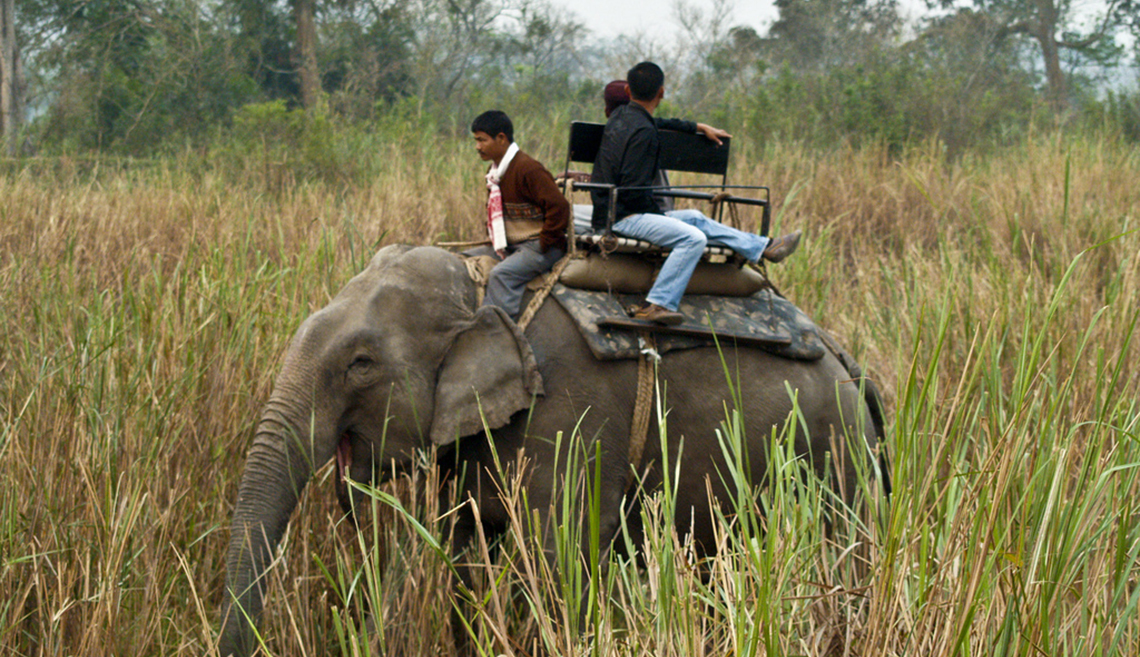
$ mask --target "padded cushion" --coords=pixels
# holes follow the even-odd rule
[[[656,278],[657,270],[655,265],[640,257],[615,253],[605,256],[593,252],[571,260],[562,273],[560,282],[572,288],[628,294],[643,294],[648,292]],[[742,268],[730,263],[718,263],[700,262],[697,267],[686,289],[686,294],[720,295],[725,296],[749,296],[762,289],[765,280],[760,273],[750,268]]]

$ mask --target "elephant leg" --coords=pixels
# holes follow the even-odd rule
[[[471,634],[478,611],[473,604],[473,592],[476,584],[475,569],[471,553],[476,532],[474,516],[467,510],[456,511],[450,530],[451,544],[450,555],[459,581],[455,582],[454,593],[459,599],[452,607],[451,618],[451,627],[456,654],[462,657],[473,657],[476,653],[476,646]]]
[[[593,535],[584,536],[581,548],[581,556],[583,567],[588,568],[579,603],[578,616],[578,631],[583,634],[592,628],[593,619],[597,617],[598,607],[603,604],[607,597],[600,589],[607,580],[608,565],[620,527],[619,522],[601,522],[597,528],[596,557],[596,568],[593,559],[595,544]],[[583,528],[590,528],[590,523],[584,523]],[[593,583],[593,595],[591,588]]]
[[[503,504],[495,497],[481,494],[489,485],[479,473],[471,475],[472,468],[467,468],[467,475],[472,483],[469,487],[460,485],[457,500],[446,490],[442,492],[440,509],[447,509],[461,502],[461,507],[451,514],[451,523],[448,529],[450,540],[450,557],[458,580],[454,584],[454,595],[458,598],[452,608],[452,633],[457,655],[474,657],[478,653],[475,637],[480,608],[478,603],[484,583],[493,587],[493,580],[485,577],[488,567],[497,561],[501,536],[506,528]]]
[[[553,499],[540,505],[531,500],[530,516],[547,519],[540,528],[542,553],[555,577],[560,580],[575,575],[562,570],[566,568],[580,568],[582,588],[577,603],[576,629],[581,634],[590,632],[593,618],[606,596],[599,590],[606,580],[607,567],[616,543],[624,543],[621,537],[624,489],[606,469],[596,470],[589,464],[590,474],[571,488],[555,492]],[[601,476],[600,485],[593,485],[595,476]],[[591,583],[595,584],[596,595],[591,594]],[[574,604],[573,600],[566,600],[566,604]]]

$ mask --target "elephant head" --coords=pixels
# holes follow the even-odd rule
[[[253,632],[262,607],[265,571],[301,494],[315,470],[335,456],[353,455],[356,475],[374,463],[409,462],[417,448],[449,444],[459,437],[506,424],[515,412],[527,408],[542,391],[541,379],[531,349],[518,329],[501,310],[488,306],[476,308],[476,292],[460,259],[441,249],[394,246],[382,249],[328,306],[306,319],[293,338],[271,396],[263,410],[247,460],[234,511],[219,646],[221,655],[247,655],[254,649]]]

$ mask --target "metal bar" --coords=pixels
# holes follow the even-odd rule
[[[608,208],[606,234],[611,236],[613,233],[612,229],[616,218],[616,205],[618,200],[619,188],[613,187],[610,191],[610,202]]]
[[[771,219],[771,212],[770,191],[765,188],[766,194],[765,202],[763,206],[760,235],[767,238],[769,235]]]
[[[699,192],[680,191],[667,191],[655,192],[654,196],[662,196],[700,200],[711,200],[715,195]],[[769,201],[762,199],[757,199],[746,197],[730,196],[721,200],[724,202],[731,203],[738,203],[748,205],[765,206],[769,204]]]
[[[584,182],[580,183],[575,183],[575,188],[577,189],[589,191],[604,191],[614,189],[616,186],[612,184],[588,182]]]

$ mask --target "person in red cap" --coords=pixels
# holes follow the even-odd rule
[[[605,115],[608,120],[612,112],[616,107],[630,103],[630,97],[628,88],[628,84],[626,80],[613,80],[604,87],[603,94],[603,98],[605,106]]]

